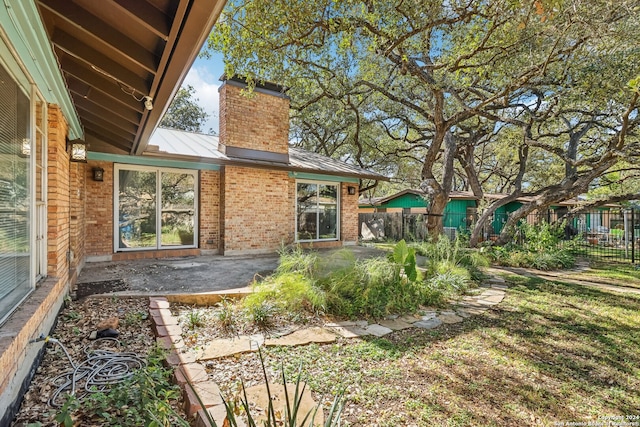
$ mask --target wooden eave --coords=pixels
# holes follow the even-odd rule
[[[85,140],[93,151],[97,151],[138,155],[144,151],[150,137],[180,86],[225,4],[225,0],[35,0],[42,20],[85,133]],[[152,98],[153,110],[145,109],[145,97]]]

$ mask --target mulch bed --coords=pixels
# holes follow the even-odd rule
[[[85,349],[93,342],[87,338],[101,320],[116,316],[120,319],[118,328],[120,345],[120,351],[133,352],[143,359],[156,344],[148,314],[148,298],[90,298],[77,301],[68,301],[58,317],[57,324],[52,335],[64,345],[75,363],[85,360]],[[58,426],[54,419],[58,409],[49,406],[48,401],[57,388],[52,382],[58,375],[71,369],[70,363],[60,346],[48,342],[45,354],[21,406],[20,410],[13,423],[14,427],[26,426],[30,423],[40,422],[44,426]],[[31,345],[44,345],[43,342]]]

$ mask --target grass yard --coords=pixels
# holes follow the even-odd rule
[[[632,264],[628,262],[602,262],[594,261],[590,263],[590,270],[572,276],[566,276],[577,279],[628,287],[640,288],[640,271]]]
[[[342,340],[335,344],[266,349],[265,354],[273,372],[278,372],[282,363],[291,379],[302,363],[303,376],[313,391],[329,402],[341,388],[346,387],[346,404],[343,416],[343,426],[554,426],[560,423],[597,421],[609,416],[639,417],[640,413],[640,333],[640,296],[604,292],[576,285],[510,276],[511,287],[505,300],[484,315],[472,317],[457,325],[446,325],[430,331],[412,329],[392,334],[389,339]],[[253,354],[241,356],[235,363],[242,366],[244,359],[258,357]]]

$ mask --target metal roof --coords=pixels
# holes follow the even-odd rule
[[[298,148],[289,147],[289,164],[274,162],[244,159],[228,156],[218,151],[219,138],[213,135],[163,128],[157,128],[150,138],[147,150],[144,154],[176,158],[180,157],[195,158],[217,164],[256,167],[293,171],[302,171],[328,175],[355,177],[366,179],[387,180],[385,176],[344,162]]]
[[[377,206],[385,203],[389,201],[402,196],[406,194],[413,194],[422,197],[426,196],[424,192],[420,190],[410,189],[406,189],[388,196],[384,196],[372,198],[363,198],[359,200],[359,205],[368,205]],[[480,199],[471,192],[467,191],[456,191],[454,190],[449,193],[449,200],[477,200]]]
[[[202,158],[221,159],[226,159],[225,155],[218,151],[218,137],[199,133],[163,128],[157,128],[150,138],[146,153],[154,152]]]

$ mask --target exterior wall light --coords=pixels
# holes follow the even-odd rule
[[[95,167],[92,169],[93,173],[93,180],[101,182],[104,181],[104,169],[99,167]]]
[[[86,159],[87,155],[86,145],[83,141],[77,140],[70,142],[71,148],[71,156],[70,160],[74,162],[85,162],[88,160]]]
[[[347,189],[347,193],[350,195],[355,195],[356,193],[356,188],[353,186],[348,186]]]

